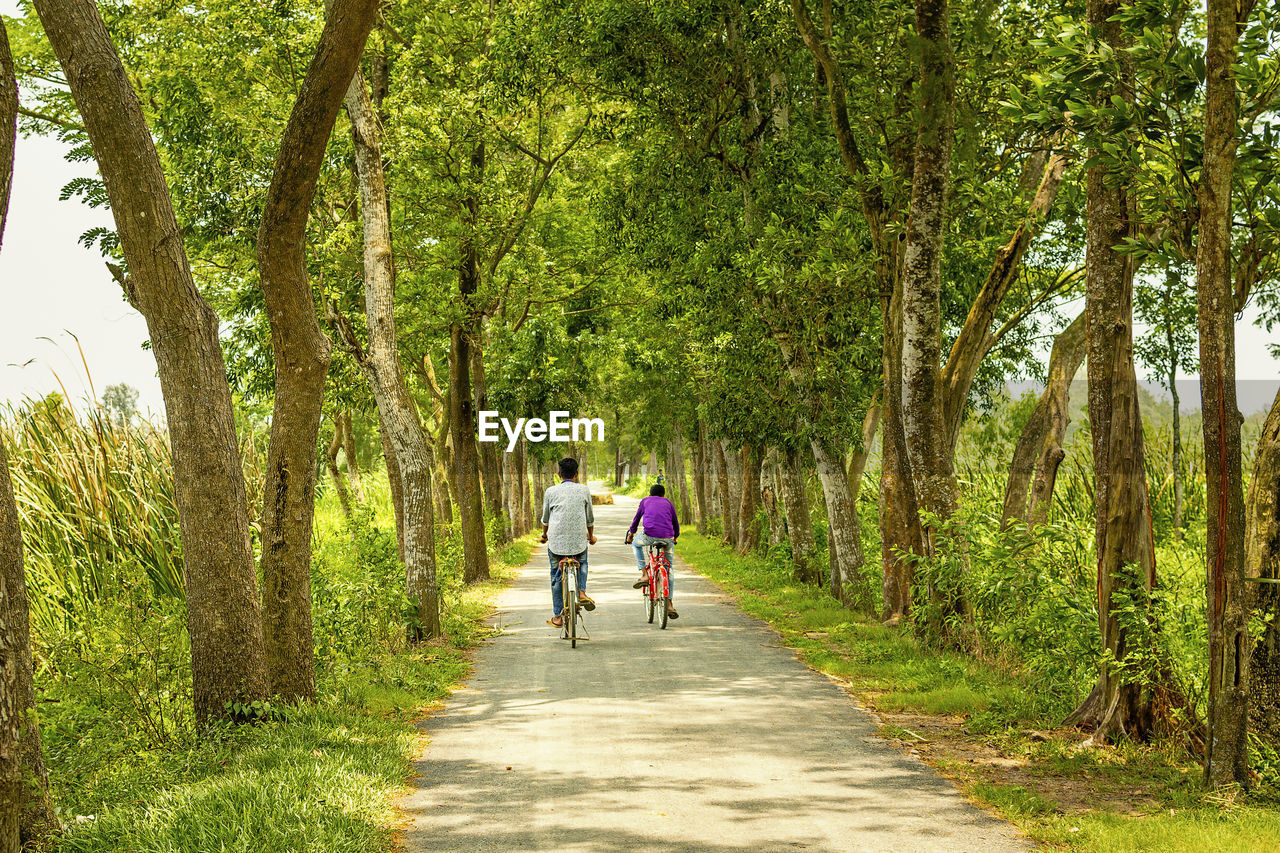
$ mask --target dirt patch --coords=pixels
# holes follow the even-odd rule
[[[1161,808],[1159,791],[1135,786],[1135,779],[1129,774],[1112,777],[1085,769],[1072,772],[1057,772],[1049,761],[1037,758],[1036,754],[1045,752],[1045,745],[1055,745],[1065,752],[1077,749],[1084,735],[1074,730],[1030,730],[1012,739],[1008,749],[1004,749],[985,736],[971,735],[964,730],[965,718],[875,711],[882,726],[881,735],[892,744],[918,757],[947,777],[967,788],[977,782],[1003,786],[1018,786],[1036,794],[1064,814],[1104,811],[1130,815],[1146,814]]]

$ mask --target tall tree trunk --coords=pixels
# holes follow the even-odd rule
[[[379,412],[378,421],[383,447],[384,460],[386,465],[389,491],[391,498],[397,536],[398,554],[401,563],[405,563],[405,514],[404,485],[391,437],[386,424]]]
[[[288,701],[312,701],[316,695],[310,588],[316,453],[325,382],[330,362],[330,344],[320,327],[306,263],[306,228],[311,202],[333,126],[376,15],[377,0],[334,0],[329,8],[323,32],[282,136],[257,235],[257,258],[274,354],[275,391],[265,478],[262,523],[263,634],[272,694]]]
[[[680,517],[682,524],[691,525],[695,523],[693,504],[695,503],[691,500],[689,482],[686,476],[686,470],[683,438],[678,432],[675,439],[674,458],[671,474],[680,484]]]
[[[480,462],[474,434],[476,420],[471,395],[469,370],[471,342],[469,330],[460,324],[453,324],[450,359],[451,413],[450,419],[453,445],[453,476],[456,487],[456,499],[463,545],[464,562],[463,575],[465,582],[473,583],[489,579],[486,537],[480,483]]]
[[[325,456],[325,463],[338,496],[343,514],[345,519],[350,521],[352,510],[351,500],[346,483],[337,465],[337,454],[342,449],[343,427],[341,415],[334,415],[334,434],[328,446]]]
[[[848,479],[853,497],[856,503],[860,495],[864,476],[870,452],[879,429],[882,412],[882,406],[877,400],[868,409],[865,415],[862,433],[862,443],[851,456],[848,472]]]
[[[1249,723],[1259,735],[1273,742],[1280,742],[1280,393],[1277,394],[1260,434],[1246,502],[1245,566],[1265,582],[1257,583],[1252,609],[1265,619],[1262,636],[1253,648],[1249,665]]]
[[[1171,469],[1174,503],[1172,517],[1175,537],[1181,541],[1183,537],[1183,521],[1185,502],[1185,486],[1182,471],[1182,448],[1180,414],[1180,400],[1176,385],[1177,379],[1176,367],[1170,371],[1169,382],[1172,404]]]
[[[1055,338],[1049,361],[1047,382],[1015,446],[1005,491],[1001,525],[1002,531],[1015,522],[1035,520],[1037,524],[1046,518],[1059,465],[1065,454],[1062,443],[1069,420],[1069,396],[1071,384],[1085,356],[1087,337],[1086,315],[1082,313]]]
[[[486,442],[479,446],[482,479],[486,506],[489,514],[496,519],[501,519],[504,513],[503,486],[503,469],[499,456],[498,444]],[[487,379],[483,361],[481,335],[477,333],[475,345],[472,350],[472,375],[474,384],[475,407],[477,412],[489,409],[487,383]],[[507,524],[498,526],[499,531],[507,531]],[[502,541],[509,541],[509,537],[503,536]]]
[[[769,537],[768,544],[771,549],[784,541],[786,537],[786,524],[780,509],[779,497],[782,492],[779,465],[779,451],[775,448],[769,448],[762,474],[762,503],[767,514],[769,529]]]
[[[530,462],[530,470],[532,479],[533,497],[534,529],[539,527],[544,505],[546,486],[546,478],[543,468],[543,463],[534,457]]]
[[[885,435],[880,493],[880,521],[885,577],[886,618],[897,618],[909,611],[911,574],[909,556],[921,553],[922,538],[915,491],[907,453],[902,403],[902,285],[898,242],[889,227],[896,219],[896,207],[891,198],[886,198],[880,180],[868,180],[871,170],[860,150],[851,127],[841,65],[830,48],[833,33],[831,5],[824,5],[822,33],[814,24],[804,0],[791,0],[791,6],[801,37],[813,55],[827,89],[832,125],[842,160],[850,176],[869,189],[861,194],[862,207],[874,247],[874,275],[880,293],[891,294],[883,299],[885,326],[883,336],[882,363],[886,393],[884,416]],[[905,175],[910,165],[905,145],[892,148],[889,153],[895,171]],[[938,127],[932,140],[949,146],[950,130]],[[903,98],[899,113],[904,117],[911,105]],[[938,94],[930,84],[930,94]],[[936,74],[929,77],[936,84]]]
[[[1245,526],[1241,464],[1241,421],[1236,395],[1233,279],[1231,270],[1232,182],[1237,146],[1237,93],[1234,73],[1242,10],[1237,0],[1208,0],[1204,161],[1197,193],[1200,208],[1197,260],[1197,295],[1207,514],[1206,585],[1209,636],[1208,733],[1205,765],[1206,782],[1215,785],[1249,782],[1247,739],[1249,638],[1244,545]]]
[[[38,0],[35,6],[81,114],[101,172],[129,273],[123,284],[130,301],[146,319],[163,392],[173,454],[175,492],[182,537],[196,717],[201,720],[229,715],[229,703],[262,700],[269,695],[255,567],[250,543],[248,509],[231,398],[218,334],[219,320],[195,287],[157,152],[135,93],[92,0]]]
[[[1062,153],[1042,151],[1030,154],[1024,164],[1021,184],[1025,187],[1035,187],[1026,214],[1007,243],[998,249],[992,266],[949,353],[941,378],[948,442],[953,456],[970,390],[982,362],[997,340],[990,330],[999,309],[1018,275],[1023,255],[1038,232],[1038,227],[1049,213],[1065,172],[1067,157]]]
[[[723,514],[723,487],[720,481],[724,475],[723,468],[723,461],[718,441],[711,439],[704,439],[704,454],[706,459],[707,471],[708,504],[709,518],[721,518]]]
[[[432,462],[430,444],[405,381],[399,355],[394,309],[396,281],[379,127],[362,73],[357,72],[346,92],[345,101],[351,128],[361,205],[366,311],[369,343],[367,352],[360,352],[354,335],[345,335],[371,387],[385,435],[389,472],[394,463],[401,499],[401,545],[406,574],[406,592],[417,610],[406,631],[411,642],[441,636],[432,490]]]
[[[528,473],[527,441],[522,438],[518,445],[518,453],[517,468],[520,487],[520,494],[522,517],[521,536],[527,533],[535,527],[535,510],[533,506]]]
[[[802,580],[813,583],[821,583],[813,564],[815,545],[809,505],[800,452],[789,447],[784,453],[784,463],[781,467],[781,490],[793,565],[796,576]]]
[[[693,456],[692,475],[695,503],[697,532],[706,534],[706,521],[708,517],[708,493],[706,472],[707,462],[707,455],[705,447],[705,427],[699,420],[697,439],[693,446]]]
[[[5,443],[0,437],[0,852],[15,853],[29,844],[32,849],[44,846],[44,842],[58,829],[58,821],[50,800],[35,701],[29,615],[20,517],[13,490]],[[5,232],[12,181],[16,141],[18,96],[14,66],[4,20],[0,17],[0,246]]]
[[[28,602],[20,518],[12,486],[6,447],[0,438],[0,852],[17,853],[24,845],[41,846],[58,828],[58,821],[51,805],[41,743],[34,690]],[[0,17],[0,246],[3,242],[13,174],[18,98],[15,71],[4,21]]]
[[[1044,405],[1044,427],[1039,445],[1039,456],[1035,463],[1029,501],[1025,515],[1028,525],[1033,526],[1047,521],[1059,467],[1065,457],[1064,440],[1069,421],[1069,398],[1071,385],[1083,359],[1087,345],[1087,326],[1083,312],[1070,326],[1057,336],[1049,364],[1049,382],[1037,406],[1037,412]]]
[[[882,408],[878,402],[873,402],[864,417],[861,445],[854,451],[849,462],[847,478],[849,486],[856,535],[852,539],[857,551],[853,558],[859,567],[865,566],[866,560],[865,550],[862,542],[860,517],[858,513],[858,506],[865,470],[872,445],[879,426]]]
[[[727,451],[727,441],[717,440],[712,442],[717,463],[717,479],[720,499],[722,524],[722,539],[731,546],[736,545],[737,535],[738,504],[734,500],[732,489],[732,477],[729,460],[734,457],[731,451]]]
[[[614,472],[614,488],[620,490],[624,485],[624,461],[622,453],[622,423],[620,411],[615,411],[614,441],[615,445]]]
[[[884,330],[882,345],[882,380],[884,389],[883,412],[882,461],[879,497],[879,517],[882,546],[884,621],[895,622],[910,614],[913,577],[913,556],[923,552],[922,535],[914,485],[906,449],[906,439],[900,390],[902,385],[902,285],[894,280],[890,297],[882,299]]]
[[[458,488],[455,470],[455,459],[452,446],[452,393],[447,383],[443,393],[442,417],[435,440],[435,454],[442,474],[441,478],[446,485],[444,492],[450,503],[447,519],[451,524],[454,519],[453,508],[458,505]]]
[[[856,511],[854,506],[841,451],[829,449],[815,437],[811,442],[818,478],[822,488],[827,510],[829,538],[837,557],[831,566],[830,581],[830,594],[841,601],[845,601],[845,585],[851,585],[861,595],[863,565],[857,561],[863,553],[860,542],[854,540],[860,536]]]
[[[956,486],[945,422],[945,399],[941,393],[939,368],[941,339],[940,276],[954,121],[954,62],[952,54],[947,0],[916,0],[916,31],[919,47],[919,121],[915,146],[911,201],[904,248],[903,280],[903,411],[907,451],[920,508],[933,514],[940,522],[949,519],[956,508]],[[926,530],[926,551],[932,555],[936,546],[933,530]],[[947,601],[944,606],[952,613],[959,608],[959,602]]]
[[[51,805],[47,775],[42,752],[33,676],[28,599],[25,579],[23,547],[19,513],[14,496],[6,449],[0,440],[0,849],[17,851],[23,844],[35,849],[59,829],[59,821]],[[0,65],[9,66],[7,40],[0,22]],[[12,125],[0,103],[0,120],[6,128]],[[7,194],[0,191],[0,215],[7,203]],[[0,150],[0,170],[4,158]]]
[[[517,464],[517,455],[514,451],[501,453],[502,479],[502,487],[504,498],[504,508],[507,519],[506,525],[508,542],[521,534],[520,527],[522,516],[520,504],[520,489]]]
[[[366,500],[361,483],[361,473],[357,457],[356,444],[350,410],[342,410],[341,419],[342,441],[348,477],[353,491],[358,502],[365,504]]]
[[[1132,333],[1132,285],[1134,273],[1132,258],[1114,250],[1133,235],[1133,199],[1104,162],[1095,159],[1086,174],[1087,219],[1086,233],[1089,411],[1095,478],[1095,514],[1099,623],[1102,645],[1110,660],[1101,664],[1099,681],[1084,702],[1066,720],[1096,730],[1092,740],[1107,740],[1123,734],[1144,739],[1156,725],[1154,694],[1115,665],[1130,659],[1137,638],[1121,621],[1118,614],[1125,601],[1144,597],[1155,583],[1155,562],[1143,458],[1143,437],[1133,362]],[[1088,0],[1088,24],[1118,56],[1125,56],[1120,22],[1111,19],[1122,8],[1118,0]],[[1132,102],[1134,84],[1131,64],[1123,58],[1122,80],[1109,91],[1099,91],[1099,100],[1114,95]]]
[[[479,226],[480,209],[479,188],[483,181],[486,159],[485,145],[481,140],[472,149],[468,181],[475,190],[464,201],[467,231],[460,246],[459,291],[465,318],[451,324],[450,373],[450,420],[453,445],[453,471],[464,555],[463,578],[467,584],[489,579],[487,545],[480,479],[481,463],[476,441],[477,417],[474,407],[471,371],[474,357],[473,350],[479,348],[480,316],[474,301],[480,282],[479,262],[475,231]]]
[[[750,444],[745,444],[740,452],[742,480],[739,521],[739,536],[737,547],[739,553],[746,554],[757,549],[760,539],[760,526],[758,516],[758,510],[760,495],[760,460],[756,447]]]

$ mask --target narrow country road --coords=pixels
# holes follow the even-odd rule
[[[676,561],[676,600],[681,616],[664,631],[644,621],[640,594],[630,587],[636,574],[630,548],[622,542],[637,501],[619,497],[617,505],[595,507],[598,544],[590,551],[588,591],[600,606],[586,617],[591,640],[572,650],[545,621],[551,615],[547,558],[541,548],[501,599],[495,620],[504,632],[476,654],[474,676],[426,726],[431,739],[417,765],[414,788],[402,804],[411,820],[403,839],[408,852],[543,851],[694,853],[698,851],[980,851],[994,853],[1032,849],[1011,827],[974,808],[929,767],[877,740],[875,726],[833,683],[806,668],[769,628],[738,610],[724,595]]]

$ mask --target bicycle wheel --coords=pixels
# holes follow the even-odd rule
[[[670,605],[670,600],[665,598],[658,603],[658,608],[660,611],[660,628],[664,630],[667,626],[668,620],[668,613]]]
[[[642,591],[644,596],[646,619],[648,623],[653,623],[655,614],[655,601],[652,580]]]
[[[579,615],[579,591],[577,585],[577,566],[572,564],[567,567],[568,590],[567,594],[564,620],[566,628],[566,635],[571,643],[571,648],[576,648],[577,636],[576,632]]]
[[[579,610],[577,593],[575,591],[572,596],[572,601],[567,618],[568,634],[571,644],[571,648],[576,648],[577,635],[576,634],[577,623],[579,618]]]

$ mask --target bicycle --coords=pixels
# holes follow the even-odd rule
[[[579,561],[572,557],[564,557],[558,561],[557,566],[560,572],[563,595],[561,638],[570,640],[571,648],[575,648],[579,639],[590,640],[589,635],[586,631],[580,603],[580,591],[578,587],[578,577]],[[579,628],[582,634],[579,638]]]
[[[668,623],[671,600],[670,573],[670,546],[664,542],[651,542],[646,545],[647,554],[645,567],[647,583],[641,590],[644,598],[647,623],[653,624],[656,615],[659,619],[661,629],[665,629]]]

